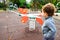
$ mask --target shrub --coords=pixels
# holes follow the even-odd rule
[[[4,4],[0,2],[0,9],[3,9],[4,5]]]

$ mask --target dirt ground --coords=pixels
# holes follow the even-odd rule
[[[28,27],[28,20],[27,23],[22,23],[21,21],[21,17],[13,13],[9,12],[0,12],[0,40],[42,40],[43,38],[43,37],[40,25],[38,25],[40,24],[36,22],[36,30],[35,30],[32,32],[28,30],[29,25]],[[59,39],[60,36],[60,32],[59,34],[60,30],[60,24],[59,20],[55,20],[56,24],[57,32],[56,36],[56,40],[60,40],[60,37]]]

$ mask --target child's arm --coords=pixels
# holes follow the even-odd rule
[[[48,38],[49,38],[53,36],[54,36],[54,35],[56,31],[56,30],[55,26],[53,22],[48,22],[50,21],[46,22],[47,27],[51,30],[49,31],[45,34],[43,35]]]

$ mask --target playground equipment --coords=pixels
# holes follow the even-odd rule
[[[12,10],[13,8],[13,3],[11,1],[9,4],[9,9]]]
[[[27,9],[19,8],[18,7],[18,12],[12,11],[11,9],[11,12],[18,14],[20,16],[22,16],[21,21],[22,23],[26,23],[29,19],[29,30],[31,31],[35,30],[36,26],[35,28],[35,21],[37,21],[41,26],[43,23],[43,21],[41,17],[42,15],[37,13],[40,13],[37,11],[33,12],[32,10],[32,12],[28,12],[28,10]]]
[[[14,8],[14,10],[18,8],[17,4],[13,4],[11,1],[9,4],[9,10],[13,10]]]

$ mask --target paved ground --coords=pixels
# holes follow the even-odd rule
[[[43,35],[42,34],[40,25],[36,22],[36,25],[37,29],[36,27],[37,31],[39,28],[39,31],[34,32],[36,31],[32,32],[27,32],[29,31],[25,29],[28,29],[25,27],[28,27],[28,20],[27,23],[23,24],[22,22],[21,24],[21,17],[20,17],[17,15],[13,13],[9,12],[0,12],[0,40],[42,40],[43,36],[42,38]],[[60,40],[60,32],[59,34],[60,30],[60,26],[59,28],[60,24],[59,20],[57,20],[55,19],[57,31],[56,40]]]
[[[60,20],[60,16],[55,16],[53,17],[57,20]]]

